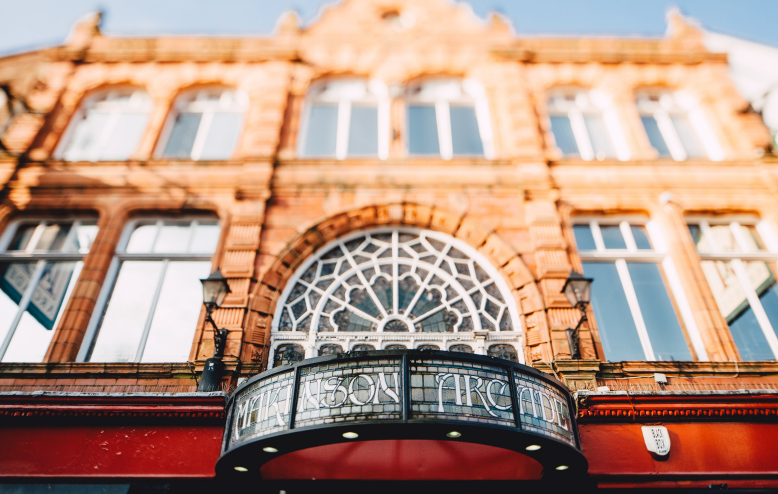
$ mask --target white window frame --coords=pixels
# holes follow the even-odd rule
[[[248,96],[242,91],[234,88],[217,86],[202,87],[186,91],[178,96],[165,122],[155,154],[155,159],[177,159],[172,157],[165,157],[164,152],[178,116],[183,113],[198,113],[202,114],[195,139],[190,154],[190,160],[199,161],[210,129],[215,113],[233,113],[242,115],[240,128],[236,140],[236,149],[239,145],[240,138],[245,129],[245,115],[249,107]],[[222,92],[218,101],[212,101],[207,98],[208,93]],[[195,99],[190,99],[193,94]]]
[[[497,344],[508,344],[515,349],[520,363],[524,363],[523,346],[523,330],[517,307],[502,276],[483,255],[463,241],[438,232],[408,227],[386,227],[354,232],[329,243],[307,259],[295,272],[286,285],[277,303],[271,329],[268,362],[272,366],[278,346],[286,344],[297,344],[302,347],[306,358],[317,357],[321,346],[328,344],[338,344],[347,352],[360,344],[371,344],[379,351],[390,345],[400,344],[411,350],[429,344],[435,345],[444,351],[455,345],[462,344],[469,345],[475,354],[485,355],[491,346]],[[418,332],[413,328],[407,332],[383,332],[383,326],[392,320],[398,319],[397,315],[386,317],[380,323],[377,330],[369,332],[317,331],[318,319],[313,319],[308,333],[301,331],[278,331],[281,314],[294,287],[311,265],[337,245],[341,245],[368,233],[372,234],[393,233],[393,260],[397,255],[398,232],[423,233],[437,240],[451,244],[480,265],[491,279],[467,291],[471,291],[493,281],[505,301],[505,309],[510,316],[514,331],[485,330],[481,329],[480,321],[474,321],[474,329],[470,331],[440,332]],[[394,271],[394,301],[396,305],[398,296],[398,274]],[[383,316],[387,316],[379,301],[373,299]],[[365,265],[361,265],[356,272],[360,277]],[[423,285],[413,299],[418,299],[423,291]],[[436,265],[441,264],[442,254]],[[441,273],[431,271],[432,275]],[[485,338],[476,338],[480,334]],[[396,261],[392,261],[396,269]]]
[[[730,263],[741,287],[745,293],[746,297],[773,354],[778,360],[778,338],[761,303],[759,296],[753,287],[744,263],[752,261],[762,261],[768,263],[778,263],[778,243],[767,221],[761,221],[746,217],[732,217],[717,219],[690,216],[685,218],[688,224],[698,224],[702,234],[710,247],[711,253],[697,253],[702,261],[722,261]],[[726,252],[717,244],[715,236],[711,230],[711,225],[728,225],[741,252]],[[765,244],[765,251],[754,251],[746,239],[748,234],[743,226],[754,226]]]
[[[31,217],[12,221],[0,237],[0,262],[5,263],[24,262],[35,263],[35,267],[27,286],[17,307],[17,312],[4,339],[0,344],[0,362],[4,358],[23,315],[42,276],[48,261],[82,262],[90,251],[82,249],[77,252],[63,252],[39,251],[32,249],[38,242],[44,230],[49,223],[71,222],[72,224],[65,241],[65,245],[72,243],[82,222],[97,223],[97,218],[81,217],[60,218],[44,217]],[[20,226],[35,223],[39,224],[29,241],[28,247],[23,251],[8,251],[8,248]],[[51,332],[56,332],[61,318],[57,318]],[[66,293],[63,304],[67,304],[72,293]],[[76,284],[81,273],[80,269],[76,275]]]
[[[579,88],[557,88],[550,92],[547,101],[547,108],[548,116],[563,116],[569,118],[581,159],[587,161],[596,159],[603,160],[615,158],[621,161],[627,161],[631,157],[629,148],[610,97],[598,90],[587,90]],[[592,147],[592,140],[586,127],[584,117],[586,115],[602,116],[608,138],[613,148],[614,156],[608,156],[600,157],[596,156]],[[549,121],[549,129],[554,138],[551,126]]]
[[[439,143],[440,157],[445,160],[450,160],[454,157],[450,115],[450,106],[460,104],[473,105],[475,112],[483,149],[483,159],[495,159],[494,140],[491,124],[488,100],[481,84],[471,79],[430,79],[417,82],[408,86],[406,94],[406,129],[410,128],[410,113],[407,108],[416,104],[434,105]],[[451,83],[450,91],[455,85],[459,86],[458,94],[443,96],[444,90],[430,96],[415,93],[427,83]],[[409,141],[405,143],[410,157],[422,157],[426,155],[410,154]],[[456,155],[465,158],[471,156],[480,157],[480,155]],[[454,89],[451,93],[458,93]]]
[[[575,219],[573,225],[589,225],[596,247],[596,251],[577,250],[582,262],[610,261],[615,263],[647,362],[656,360],[632,281],[628,269],[627,262],[632,261],[653,263],[661,265],[668,283],[668,296],[673,298],[680,313],[679,316],[685,327],[698,361],[708,361],[708,356],[698,327],[694,319],[692,310],[681,284],[680,278],[673,262],[667,251],[667,242],[658,224],[652,220],[647,220],[643,217],[622,216],[618,218],[609,219],[580,217]],[[627,249],[606,249],[604,243],[600,226],[609,226],[618,225],[626,245]],[[638,249],[631,230],[630,225],[645,227],[653,249]]]
[[[141,338],[135,355],[131,362],[137,363],[141,361],[148,338],[168,265],[172,261],[212,261],[214,253],[127,253],[126,249],[133,232],[139,224],[157,224],[157,235],[152,243],[152,247],[156,242],[161,231],[161,227],[164,222],[190,222],[191,232],[194,232],[199,221],[216,222],[221,228],[221,223],[218,218],[201,216],[167,217],[156,217],[152,216],[133,219],[126,224],[118,243],[114,256],[108,269],[102,289],[98,297],[77,357],[75,362],[86,362],[90,356],[97,339],[102,322],[115,286],[121,266],[124,261],[136,261],[141,260],[162,262],[163,264]],[[190,237],[190,246],[193,237]]]
[[[383,82],[373,79],[366,80],[360,79],[329,79],[316,82],[310,87],[305,99],[302,113],[303,117],[297,145],[297,154],[301,157],[321,158],[321,156],[308,156],[305,152],[305,145],[307,141],[310,124],[310,113],[313,106],[318,103],[338,104],[335,159],[340,160],[351,158],[371,158],[376,156],[358,155],[348,156],[348,142],[350,126],[351,109],[352,105],[373,104],[377,105],[378,151],[377,158],[385,161],[388,157],[390,130],[390,100],[388,88]],[[336,82],[364,84],[366,93],[360,97],[341,96],[337,97],[328,97],[324,91],[328,83]]]
[[[84,161],[94,162],[101,161],[101,156],[109,143],[121,115],[131,113],[146,114],[150,115],[153,109],[153,103],[149,95],[144,89],[135,87],[116,87],[94,93],[83,100],[74,114],[54,153],[54,158],[58,160],[64,160],[66,151],[71,142],[77,127],[84,119],[87,111],[92,106],[98,105],[101,111],[110,115],[99,137],[98,142],[90,156],[77,160],[68,160],[73,162]],[[129,101],[115,101],[110,99],[113,93],[125,93],[132,92]],[[109,98],[101,101],[104,97]]]
[[[670,152],[672,158],[676,161],[685,161],[688,157],[680,138],[671,119],[673,115],[683,116],[687,118],[693,130],[702,149],[703,155],[712,161],[720,161],[724,159],[723,151],[720,146],[700,107],[692,97],[683,91],[642,91],[638,93],[636,101],[638,112],[641,117],[653,117]]]

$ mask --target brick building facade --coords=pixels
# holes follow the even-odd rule
[[[12,447],[0,454],[0,474],[9,480],[95,478],[213,478],[224,421],[223,393],[196,393],[197,379],[214,350],[214,332],[190,283],[219,267],[232,290],[213,318],[226,333],[224,390],[290,359],[317,357],[328,344],[339,350],[433,347],[508,357],[557,377],[577,393],[579,431],[590,478],[602,485],[775,486],[778,478],[770,442],[777,437],[778,340],[772,325],[772,287],[778,250],[778,173],[767,130],[730,83],[726,57],[704,49],[701,32],[675,16],[664,39],[519,39],[500,16],[479,20],[467,7],[438,0],[349,0],[327,9],[305,29],[293,13],[282,18],[269,38],[111,38],[99,33],[99,15],[77,24],[65,46],[0,59],[0,83],[8,88],[6,109],[0,115],[0,268],[19,271],[16,286],[8,274],[0,385],[0,427]],[[435,330],[389,306],[382,310],[373,279],[364,274],[349,299],[321,290],[296,312],[294,283],[324,276],[325,244],[370,235],[429,235],[454,249],[484,269],[483,304],[463,281],[456,296],[437,292],[447,306]],[[592,303],[573,350],[568,335],[581,315],[560,292],[572,270],[594,278]],[[663,463],[646,451],[640,426],[659,422],[668,427],[675,449]],[[49,436],[37,428],[51,427],[87,452],[79,462],[67,462],[68,450],[47,447]],[[89,431],[90,416],[104,424],[105,447]],[[182,463],[172,458],[194,448],[204,451],[196,461]],[[341,313],[316,305],[322,296],[336,296]],[[743,446],[730,454],[709,452],[734,442]],[[168,433],[165,440],[141,438],[156,430]],[[386,275],[397,296],[398,271]],[[451,308],[470,297],[468,311]],[[149,455],[126,451],[140,444]],[[388,330],[392,320],[411,326]],[[368,132],[364,150],[354,143]],[[639,268],[656,269],[638,280]],[[363,321],[367,330],[345,329]],[[716,289],[715,272],[725,281]]]

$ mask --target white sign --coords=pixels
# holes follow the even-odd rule
[[[671,446],[669,434],[666,428],[662,426],[643,426],[642,431],[645,443],[648,451],[654,453],[659,456],[665,456],[669,454]]]

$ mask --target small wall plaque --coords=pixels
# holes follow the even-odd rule
[[[663,426],[643,426],[642,431],[645,443],[648,451],[661,457],[665,457],[669,454],[671,446],[670,438],[667,429]]]

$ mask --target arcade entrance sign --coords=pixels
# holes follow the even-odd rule
[[[221,475],[234,475],[253,471],[258,474],[262,465],[280,455],[313,447],[351,441],[432,439],[481,444],[520,452],[543,464],[544,477],[567,476],[586,472],[587,464],[581,452],[571,394],[562,383],[530,367],[495,358],[455,352],[392,350],[333,355],[306,360],[291,366],[278,367],[255,377],[238,388],[228,402],[228,416],[217,473]]]

